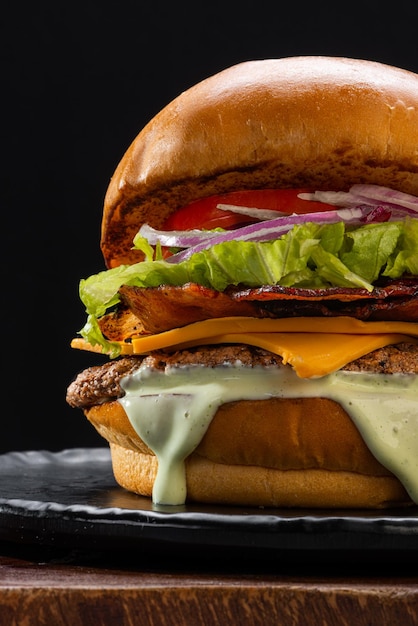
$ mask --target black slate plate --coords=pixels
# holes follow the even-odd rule
[[[67,449],[57,453],[42,451],[13,452],[0,455],[0,541],[73,550],[84,549],[116,554],[184,557],[190,555],[201,561],[240,559],[270,562],[340,563],[418,563],[418,508],[385,511],[349,510],[296,510],[194,505],[175,507],[153,506],[149,499],[132,494],[118,487],[113,478],[109,450],[105,448]]]

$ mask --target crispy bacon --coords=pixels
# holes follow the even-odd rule
[[[264,309],[264,313],[274,317],[305,316],[336,316],[347,315],[366,321],[386,320],[418,322],[418,277],[405,277],[399,280],[383,283],[375,287],[371,293],[364,289],[359,289],[335,287],[326,289],[310,289],[290,288],[272,285],[254,289],[243,289],[231,288],[229,293],[233,299],[242,302],[255,302]]]
[[[144,332],[144,329],[140,320],[129,308],[121,307],[115,311],[108,314],[99,319],[99,325],[104,336],[111,341],[122,341]]]
[[[232,297],[239,300],[258,301],[282,299],[301,300],[328,300],[353,301],[362,299],[383,300],[389,297],[412,297],[418,295],[418,277],[404,278],[394,281],[383,283],[375,287],[372,293],[365,289],[355,288],[334,287],[318,289],[290,287],[285,287],[278,285],[269,285],[258,288],[237,288],[233,287],[228,290]]]
[[[124,307],[130,311],[133,317],[121,316],[122,321],[116,331],[114,326],[118,323],[118,316],[100,322],[102,331],[106,325],[106,336],[115,339],[117,335],[131,336],[138,333],[138,328],[128,331],[129,319],[141,322],[142,332],[155,333],[210,318],[231,316],[276,317],[317,316],[335,316],[348,315],[364,320],[379,320],[418,321],[418,277],[414,277],[381,284],[370,293],[363,289],[343,288],[319,289],[303,289],[274,286],[267,286],[255,289],[232,287],[223,293],[192,283],[178,287],[165,285],[155,288],[143,288],[123,286],[120,290],[121,299]]]
[[[156,288],[143,288],[123,286],[119,291],[123,304],[131,310],[141,321],[146,332],[156,333],[173,328],[184,326],[190,323],[212,318],[241,315],[263,317],[258,312],[258,303],[236,301],[227,294],[193,283],[178,287],[163,285]]]

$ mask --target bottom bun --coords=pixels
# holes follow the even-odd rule
[[[397,478],[382,466],[371,454],[351,419],[337,402],[321,398],[288,399],[272,398],[267,400],[230,402],[219,408],[200,444],[186,462],[187,500],[193,502],[279,507],[348,508],[383,508],[413,504],[407,493]],[[85,414],[101,435],[109,442],[115,479],[122,488],[150,498],[158,467],[158,460],[135,432],[121,404],[115,400],[86,410]]]
[[[368,476],[343,471],[315,470],[280,470],[261,467],[218,464],[197,455],[189,458],[186,465],[187,487],[187,498],[189,502],[213,503],[228,505],[279,507],[334,508],[383,508],[405,505],[408,498],[396,477]],[[114,476],[119,485],[137,494],[151,497],[158,464],[156,457],[131,450],[111,443],[110,447]]]

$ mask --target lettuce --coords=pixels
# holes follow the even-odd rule
[[[403,274],[408,273],[412,275],[418,275],[418,219],[408,218],[405,222],[394,252],[387,261],[386,267],[381,275],[392,278],[397,278]]]

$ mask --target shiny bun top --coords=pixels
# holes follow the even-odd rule
[[[343,190],[355,183],[375,183],[418,195],[418,74],[372,61],[337,57],[302,56],[244,62],[224,70],[200,82],[178,96],[151,120],[136,137],[117,167],[106,194],[103,213],[101,247],[107,267],[140,260],[139,253],[131,250],[133,237],[144,222],[159,229],[172,212],[198,198],[239,189],[274,188],[309,186],[316,189]]]

